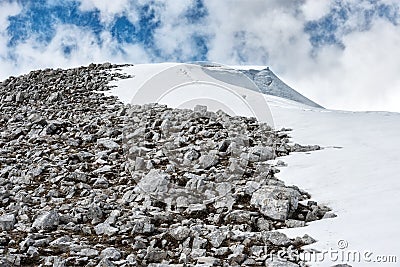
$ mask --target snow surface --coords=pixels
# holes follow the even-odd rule
[[[294,184],[311,193],[314,200],[333,208],[338,217],[311,223],[307,228],[288,229],[283,232],[292,237],[301,235],[306,232],[319,241],[309,247],[324,252],[330,250],[347,253],[354,252],[361,253],[361,259],[350,260],[349,264],[353,266],[398,266],[394,263],[388,264],[373,262],[377,256],[397,256],[397,265],[400,261],[400,223],[400,196],[400,162],[398,138],[400,129],[400,114],[385,112],[350,112],[315,109],[296,109],[284,107],[278,100],[273,103],[269,102],[276,127],[289,127],[294,129],[291,134],[293,141],[303,144],[318,144],[326,148],[320,151],[309,153],[294,153],[282,159],[288,164],[277,176],[288,184]],[[322,263],[317,260],[314,265],[331,266],[338,263],[329,259]],[[348,245],[346,249],[340,250],[338,243],[344,239]],[[368,255],[364,260],[364,253],[373,253]]]
[[[353,112],[329,110],[310,107],[290,100],[262,94],[242,88],[236,87],[239,96],[247,95],[245,99],[257,98],[251,105],[257,105],[272,112],[273,123],[277,130],[283,127],[294,129],[290,133],[293,142],[304,144],[319,144],[325,149],[310,153],[293,153],[283,159],[289,167],[283,167],[277,176],[288,184],[294,184],[310,193],[319,204],[327,204],[339,217],[309,223],[308,227],[282,230],[290,237],[302,236],[306,233],[319,241],[307,248],[330,253],[325,255],[325,260],[321,262],[321,257],[310,262],[313,266],[331,266],[340,263],[343,255],[344,261],[353,266],[398,266],[400,262],[400,160],[399,151],[400,114],[385,112]],[[151,68],[165,69],[177,65],[159,64],[159,66],[148,65],[125,68],[123,72],[136,76],[132,79],[121,80],[115,83],[116,87],[110,93],[117,96],[125,103],[129,103],[139,88],[149,77],[141,77],[152,73]],[[164,103],[177,107],[192,97],[193,88],[185,88],[191,90],[182,90],[164,99]],[[378,256],[397,256],[397,263],[377,263]],[[179,75],[169,75],[169,84],[180,83]],[[212,90],[207,90],[208,97],[218,99],[215,95]],[[239,115],[238,108],[228,107]],[[359,252],[360,259],[351,257]],[[342,244],[349,245],[343,249],[338,248]],[[349,261],[345,260],[349,254],[351,256]],[[217,87],[209,87],[217,91]],[[247,114],[248,110],[240,110]]]

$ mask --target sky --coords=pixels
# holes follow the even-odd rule
[[[268,65],[285,83],[326,108],[358,111],[371,110],[400,112],[400,0],[191,0],[0,0],[0,80],[26,73],[34,69],[75,67],[95,62],[129,63],[210,61],[230,65]]]

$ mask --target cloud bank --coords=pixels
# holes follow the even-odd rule
[[[207,0],[178,0],[174,1],[152,0],[115,0],[111,1],[93,0],[46,0],[30,1],[26,0],[12,1],[0,2],[0,79],[28,72],[33,69],[51,67],[72,67],[96,62],[133,63],[175,61],[183,62],[199,60],[206,60],[235,65],[241,64],[270,66],[283,80],[297,90],[318,103],[329,108],[351,110],[381,110],[400,111],[400,53],[398,49],[400,42],[400,2],[393,0],[333,0],[329,1],[307,0],[298,1],[280,0],[225,0],[221,1]]]

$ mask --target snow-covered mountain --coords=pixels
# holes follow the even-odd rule
[[[385,112],[351,112],[330,110],[312,106],[294,100],[261,93],[256,83],[238,69],[247,70],[248,66],[235,68],[218,65],[170,63],[136,65],[116,65],[105,63],[71,69],[39,70],[17,77],[10,77],[0,84],[0,266],[32,266],[41,263],[50,266],[161,266],[239,266],[305,266],[305,262],[313,266],[366,266],[396,266],[400,260],[399,196],[400,186],[398,175],[400,171],[398,137],[400,129],[400,114]]]
[[[313,107],[321,108],[323,107],[309,99],[298,92],[286,84],[281,80],[267,67],[260,70],[253,69],[245,70],[239,70],[251,79],[258,87],[262,93],[266,94],[280,97],[299,102]]]
[[[248,77],[250,81],[249,82],[255,83],[250,86],[245,86],[246,88],[269,95],[281,97],[314,107],[323,108],[323,107],[299,93],[285,83],[278,77],[277,77],[269,67],[255,66],[236,66],[228,67],[217,63],[203,62],[193,62],[203,67],[204,71],[208,73],[212,76],[215,76],[222,80],[227,81],[237,80],[241,76],[241,72]],[[232,73],[231,77],[226,77],[217,74],[224,70]]]
[[[238,115],[257,115],[257,107],[270,112],[275,128],[286,127],[293,128],[293,141],[305,144],[319,144],[324,148],[317,152],[292,154],[284,159],[289,167],[281,167],[280,179],[308,190],[315,198],[333,208],[338,217],[334,219],[324,220],[312,223],[305,228],[285,230],[285,233],[294,237],[306,231],[319,241],[308,248],[323,252],[318,258],[310,258],[311,264],[317,266],[330,266],[344,262],[354,266],[395,266],[400,260],[400,250],[398,221],[400,217],[399,177],[400,165],[398,134],[400,130],[400,114],[385,112],[352,112],[321,109],[319,105],[305,98],[283,83],[268,69],[257,71],[245,70],[239,71],[216,66],[197,66],[184,64],[133,65],[117,71],[129,74],[133,78],[117,81],[111,93],[117,96],[126,103],[158,100],[173,107],[184,107],[183,103],[194,105],[196,97],[200,104],[206,98],[219,102],[218,108],[224,107]],[[138,98],[137,93],[141,94],[141,88],[146,89],[147,98]],[[264,92],[273,95],[261,94],[253,86],[252,81]],[[243,78],[244,74],[252,79],[247,80]],[[241,109],[240,105],[246,106],[250,109]],[[231,91],[222,91],[228,87]],[[237,99],[245,99],[243,103]],[[151,95],[155,92],[160,95]]]

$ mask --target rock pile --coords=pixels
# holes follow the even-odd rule
[[[301,266],[305,264],[298,256],[302,247],[315,241],[307,235],[292,240],[273,230],[291,227],[301,227],[310,221],[333,216],[328,208],[307,200],[311,196],[299,188],[286,186],[273,175],[279,170],[268,161],[291,152],[317,150],[318,146],[290,145],[287,130],[274,131],[268,126],[250,118],[230,117],[222,112],[212,113],[200,105],[193,110],[178,110],[155,104],[140,106],[124,105],[114,97],[106,96],[102,92],[109,89],[108,81],[125,77],[109,70],[120,66],[104,64],[65,70],[48,70],[34,71],[24,76],[8,78],[0,84],[0,266],[194,266]],[[274,257],[280,251],[281,258]]]

